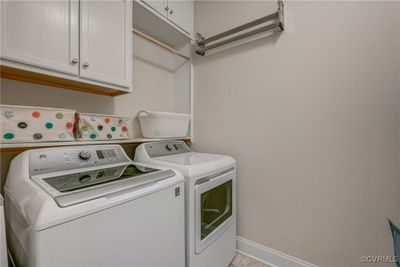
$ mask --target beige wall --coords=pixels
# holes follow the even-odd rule
[[[329,267],[360,266],[361,255],[393,255],[393,248],[386,215],[400,226],[400,56],[400,23],[399,2],[287,2],[287,31],[279,37],[272,37],[226,50],[203,58],[197,57],[195,61],[194,129],[195,137],[194,149],[231,155],[238,160],[238,235],[248,239],[319,265]],[[195,1],[195,31],[209,36],[274,11],[277,3],[262,1]]]
[[[400,0],[398,3],[398,10],[399,26],[397,29],[398,32],[397,37],[397,41],[399,49],[398,49],[400,52]],[[400,160],[400,109],[399,107],[398,114],[398,146],[399,162]],[[397,66],[397,73],[400,73],[400,53],[397,53],[397,59],[399,63]],[[400,106],[400,91],[399,89],[398,96],[398,106]],[[397,76],[398,80],[398,84],[400,85],[400,75]],[[400,161],[399,164],[400,166]]]
[[[161,68],[150,62],[146,62],[135,58],[133,65],[133,93],[115,97],[110,97],[84,93],[15,81],[0,78],[1,92],[0,104],[7,104],[54,107],[73,109],[83,112],[87,112],[107,114],[114,114],[134,117],[138,111],[142,109],[166,111],[174,111],[175,107],[174,98],[174,74],[170,71]],[[17,153],[2,153],[0,165],[0,185],[4,185],[9,163]],[[141,136],[140,129],[136,119],[134,122],[134,136]],[[133,153],[133,145],[124,146],[130,155]],[[164,53],[160,49],[159,53]]]

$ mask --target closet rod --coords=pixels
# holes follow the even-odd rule
[[[163,48],[174,54],[187,60],[191,60],[189,59],[191,58],[181,53],[173,48],[169,46],[142,32],[136,29],[132,28],[132,32],[137,35]]]
[[[217,40],[228,36],[239,32],[253,27],[258,25],[278,18],[278,11],[274,13],[266,16],[247,23],[243,25],[234,28],[208,38],[199,41],[198,44],[204,45],[206,44]]]
[[[278,0],[278,11],[268,15],[252,21],[231,29],[205,39],[201,34],[197,33],[196,35],[195,52],[201,56],[205,56],[206,51],[210,50],[241,39],[257,34],[262,32],[271,30],[276,29],[281,33],[284,29],[284,5],[282,0]],[[236,35],[236,34],[255,27],[268,22],[271,22],[274,21],[273,23]],[[213,43],[214,42],[230,36],[234,35],[233,37],[225,39],[219,42]]]
[[[214,44],[204,47],[204,51],[210,50],[229,43],[248,37],[259,33],[277,28],[278,30],[279,26],[279,22],[269,25],[250,31],[233,37]]]

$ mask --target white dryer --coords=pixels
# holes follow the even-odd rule
[[[32,150],[21,153],[11,163],[4,190],[8,246],[17,267],[87,267],[184,266],[184,187],[182,175],[167,168],[155,168],[149,164],[138,164],[131,161],[119,145],[103,145],[99,146],[82,146]]]
[[[233,158],[226,156],[194,152],[182,141],[166,141],[141,144],[136,148],[135,161],[171,168],[181,172],[185,178],[185,200],[186,222],[186,267],[225,267],[229,265],[236,252],[236,163]]]

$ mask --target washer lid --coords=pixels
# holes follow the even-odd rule
[[[175,176],[174,172],[170,170],[160,171],[146,175],[141,175],[137,177],[130,177],[124,180],[116,182],[110,183],[100,187],[96,187],[89,190],[83,190],[72,193],[61,195],[54,198],[57,203],[60,207],[66,207],[98,198],[114,194],[124,190],[129,190],[134,188],[138,188]]]
[[[120,191],[142,186],[175,176],[174,172],[170,170],[160,170],[136,165],[132,163],[103,168],[93,168],[65,174],[52,176],[44,176],[32,177],[32,180],[45,190],[47,193],[53,197],[58,206],[63,207],[67,207],[115,193]]]
[[[138,176],[148,173],[154,172],[159,170],[151,168],[147,168],[139,167],[133,164],[124,164],[119,166],[105,167],[92,170],[81,170],[78,172],[70,172],[66,174],[46,177],[40,178],[45,182],[53,188],[62,193],[75,191],[84,188],[92,187],[101,184],[107,183],[111,181],[117,180],[121,180]]]

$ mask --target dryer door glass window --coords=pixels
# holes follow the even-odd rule
[[[201,194],[201,212],[200,210],[201,218],[201,241],[208,236],[219,226],[232,216],[232,180],[230,180],[213,188]]]

